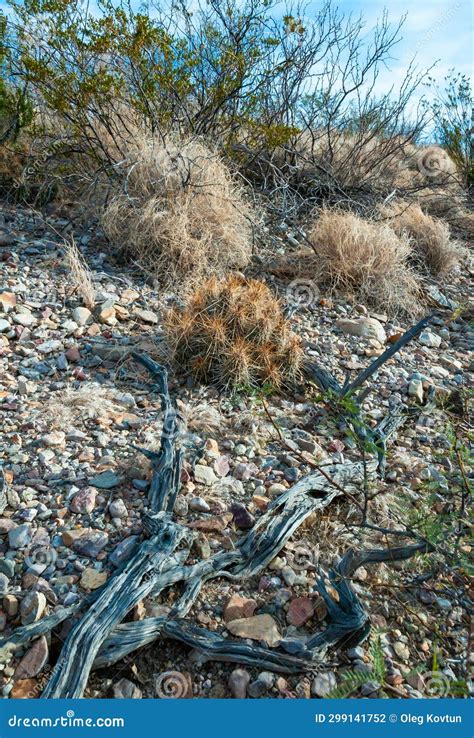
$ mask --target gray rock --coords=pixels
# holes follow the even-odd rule
[[[84,307],[77,307],[72,311],[72,316],[75,322],[80,326],[84,326],[92,316],[91,312],[88,308]]]
[[[234,477],[238,480],[245,481],[249,480],[255,472],[255,464],[238,463],[234,468],[232,473]]]
[[[286,584],[290,587],[295,584],[297,576],[294,570],[289,566],[284,566],[281,571],[281,574]]]
[[[94,559],[108,543],[108,535],[105,531],[95,530],[91,530],[86,533],[75,540],[72,545],[73,550],[83,556],[86,556]]]
[[[393,648],[397,656],[398,657],[403,660],[408,660],[410,656],[410,652],[408,646],[400,641],[396,641],[393,645]]]
[[[14,680],[33,678],[39,674],[47,662],[49,655],[49,650],[47,641],[45,636],[40,636],[33,644],[24,655],[17,667],[14,674]]]
[[[373,681],[369,681],[361,686],[361,692],[362,696],[367,696],[376,695],[381,686],[380,683]]]
[[[7,593],[9,588],[9,579],[7,575],[3,573],[0,573],[0,595],[3,595]]]
[[[179,517],[185,517],[188,512],[188,501],[184,495],[179,495],[177,496],[174,508],[174,513]]]
[[[284,651],[292,655],[302,654],[301,653],[307,650],[305,644],[302,639],[296,638],[285,638],[281,640],[279,645]]]
[[[122,518],[127,516],[128,512],[124,502],[121,498],[112,501],[108,507],[108,511],[112,518]]]
[[[137,308],[133,311],[133,315],[137,317],[141,320],[146,323],[153,324],[157,324],[159,319],[157,314],[153,311]]]
[[[233,515],[234,521],[238,528],[245,530],[247,530],[253,527],[255,523],[255,518],[247,509],[243,504],[237,502],[233,502],[230,507],[230,511]]]
[[[366,317],[361,317],[356,319],[341,319],[337,321],[337,325],[344,333],[355,336],[376,340],[383,345],[387,340],[385,331],[383,326],[379,321],[374,318]]]
[[[123,678],[113,685],[113,694],[115,699],[142,699],[142,692],[135,684],[128,680]]]
[[[50,431],[52,432],[40,437],[40,442],[42,446],[46,446],[48,448],[53,448],[56,446],[62,446],[66,438],[66,434],[62,431]]]
[[[231,672],[228,683],[230,691],[233,697],[237,699],[244,699],[247,695],[247,687],[250,681],[250,675],[246,670],[238,668]]]
[[[35,324],[37,320],[34,315],[29,312],[25,312],[23,313],[18,313],[13,316],[13,321],[18,324],[24,327],[29,327]]]
[[[206,512],[204,513],[210,512],[210,507],[206,501],[201,497],[195,497],[190,500],[189,505],[190,509],[196,512]]]
[[[37,351],[43,354],[48,354],[57,351],[61,350],[64,346],[60,340],[51,339],[42,343],[37,346]]]
[[[211,467],[206,466],[197,464],[194,468],[194,477],[196,482],[210,486],[215,483],[218,479],[215,473]]]
[[[248,695],[252,697],[257,698],[263,696],[273,686],[275,679],[274,673],[269,672],[261,672],[258,676],[256,680],[250,684],[247,688]]]
[[[347,656],[350,660],[363,659],[364,659],[365,653],[364,649],[362,647],[358,646],[353,648],[352,648],[347,651]]]
[[[74,496],[69,507],[72,512],[82,514],[87,514],[92,512],[95,508],[97,492],[93,487],[85,487],[77,492]]]
[[[110,489],[119,485],[122,481],[122,477],[110,470],[107,470],[93,477],[89,480],[89,484],[100,489]]]
[[[37,621],[41,618],[45,611],[46,607],[46,597],[42,592],[34,591],[29,591],[20,603],[20,615],[22,624],[27,625]]]
[[[9,578],[13,578],[15,571],[15,565],[13,560],[4,558],[0,558],[0,573],[4,575]]]
[[[311,685],[311,693],[317,697],[324,698],[337,687],[337,680],[335,672],[326,672],[316,676]]]
[[[136,549],[138,542],[138,535],[132,535],[120,542],[114,549],[109,556],[110,563],[117,567],[125,561],[127,561]]]
[[[10,548],[18,549],[22,548],[26,546],[30,543],[32,535],[31,527],[29,523],[25,523],[20,525],[13,529],[8,532],[9,544]]]
[[[441,343],[441,337],[435,334],[428,330],[426,330],[421,332],[418,339],[421,344],[429,347],[438,348]]]
[[[453,603],[449,600],[445,598],[436,597],[436,603],[440,609],[444,610],[445,611],[451,610],[453,606]]]
[[[409,384],[408,389],[408,395],[415,397],[421,404],[423,401],[423,385],[421,379],[412,379]]]

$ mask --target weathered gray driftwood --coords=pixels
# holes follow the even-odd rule
[[[343,386],[324,368],[313,362],[306,362],[304,369],[306,374],[323,392],[328,393],[328,399],[333,405],[336,412],[340,415],[342,420],[350,425],[363,446],[367,448],[371,447],[377,452],[379,473],[383,477],[385,469],[387,443],[390,438],[406,420],[408,415],[416,413],[416,409],[406,408],[402,411],[397,407],[393,410],[379,422],[375,428],[371,428],[364,420],[361,408],[367,390],[357,395],[356,391],[385,363],[421,332],[434,316],[430,315],[424,317],[416,324],[409,329],[392,345],[358,374],[356,378],[351,382],[348,375]]]
[[[222,551],[194,565],[185,565],[194,535],[189,528],[172,521],[172,511],[179,488],[182,457],[178,444],[179,418],[169,397],[166,371],[146,356],[135,354],[135,358],[150,371],[161,396],[164,419],[160,451],[156,453],[141,449],[152,462],[153,474],[149,492],[149,511],[144,520],[146,538],[131,559],[118,569],[103,587],[79,603],[17,630],[11,637],[0,642],[0,647],[6,643],[23,644],[53,629],[66,618],[78,616],[68,635],[43,697],[82,697],[91,669],[111,664],[160,637],[177,639],[194,649],[202,658],[238,662],[284,672],[304,671],[314,666],[329,646],[348,641],[361,642],[369,633],[369,619],[348,581],[351,575],[361,564],[406,557],[421,549],[413,546],[385,551],[349,552],[333,570],[319,578],[316,588],[326,601],[329,623],[325,630],[312,636],[295,656],[280,649],[270,649],[222,638],[216,634],[193,626],[183,620],[195,601],[204,583],[212,578],[223,577],[238,580],[257,575],[281,551],[291,536],[309,515],[326,507],[349,486],[358,487],[377,472],[377,460],[328,465],[302,479],[273,502],[249,532],[243,536],[232,551]],[[156,594],[180,581],[185,587],[169,618],[151,618],[131,623],[122,622],[134,605],[149,594]],[[404,420],[407,415],[390,416],[371,432],[384,453],[387,438]],[[327,372],[318,369],[315,375],[320,385],[342,396],[344,390]]]
[[[154,521],[156,525],[156,533],[141,545],[138,553],[134,555],[124,568],[113,577],[110,584],[90,607],[85,614],[72,628],[62,649],[60,661],[61,667],[55,670],[43,693],[43,697],[59,697],[68,698],[81,697],[86,686],[91,666],[106,634],[119,623],[136,603],[158,588],[157,584],[161,579],[166,578],[166,572],[180,566],[188,556],[192,538],[191,531],[166,520],[165,513],[158,513]],[[178,544],[184,544],[184,549],[177,551]]]
[[[389,549],[377,549],[361,551],[349,550],[338,565],[328,576],[332,588],[337,591],[338,601],[329,593],[324,579],[320,578],[316,588],[325,599],[329,615],[329,624],[326,629],[310,638],[297,656],[291,656],[281,650],[235,642],[222,638],[215,633],[191,625],[181,620],[171,620],[165,617],[145,619],[141,621],[124,623],[116,627],[106,640],[93,664],[93,668],[102,668],[123,659],[132,652],[149,644],[161,637],[175,639],[196,650],[195,659],[200,661],[215,660],[239,663],[284,673],[300,673],[314,668],[321,662],[328,647],[336,644],[348,647],[361,642],[368,636],[370,629],[370,620],[350,586],[350,578],[360,566],[380,562],[404,560],[418,553],[429,553],[434,549],[429,543],[421,542],[417,544]]]

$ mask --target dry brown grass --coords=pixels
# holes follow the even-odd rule
[[[368,304],[393,314],[404,311],[417,312],[418,306],[419,290],[416,277],[408,264],[411,251],[410,240],[404,235],[398,236],[386,223],[364,220],[355,214],[336,209],[323,209],[310,229],[308,236],[317,254],[307,256],[303,261],[302,267],[306,270],[306,276],[317,280],[331,290],[345,292]]]
[[[211,278],[190,298],[184,310],[173,309],[166,317],[165,328],[176,365],[197,379],[223,387],[230,386],[261,386],[266,383],[277,389],[297,375],[302,358],[302,350],[299,338],[291,332],[282,312],[281,306],[268,287],[260,281],[248,279],[238,274],[233,274],[222,280]]]
[[[65,260],[68,272],[68,276],[69,280],[75,288],[76,292],[81,296],[84,304],[88,309],[93,309],[95,305],[95,290],[92,278],[92,274],[84,258],[80,252],[73,238],[65,243]]]
[[[105,210],[102,220],[106,235],[119,250],[155,276],[160,283],[174,286],[195,284],[212,274],[223,275],[230,269],[243,267],[249,262],[251,251],[251,209],[240,188],[219,156],[200,140],[170,140],[166,144],[138,132],[133,142],[128,145],[126,178],[119,191],[115,192]]]
[[[401,237],[406,236],[411,240],[414,260],[417,268],[421,271],[437,275],[449,272],[458,262],[461,252],[459,244],[451,239],[450,229],[448,224],[423,212],[419,204],[400,200],[391,203],[380,208],[380,212],[386,223]]]
[[[69,387],[58,393],[53,393],[47,402],[41,406],[41,421],[48,427],[67,431],[76,426],[80,428],[89,421],[112,418],[124,411],[128,406],[124,401],[124,395],[114,388],[108,387],[92,382],[85,382],[76,389]]]

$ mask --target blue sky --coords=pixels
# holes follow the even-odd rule
[[[362,13],[367,19],[369,25],[373,24],[383,11],[384,7],[388,9],[389,17],[395,20],[407,13],[407,18],[402,31],[403,39],[393,52],[394,58],[390,64],[390,70],[381,74],[380,85],[384,87],[402,80],[404,71],[411,58],[415,55],[420,68],[426,68],[438,61],[432,76],[441,79],[452,67],[472,78],[473,16],[473,6],[470,0],[390,0],[386,2],[379,0],[365,0],[361,1],[347,0],[339,3],[339,7],[349,12]]]
[[[473,11],[471,0],[384,0],[341,0],[337,4],[342,11],[358,14],[362,12],[369,30],[387,7],[390,19],[396,21],[407,12],[407,18],[402,32],[403,38],[399,45],[394,49],[389,69],[382,70],[376,92],[381,93],[401,82],[408,63],[415,55],[420,68],[426,68],[437,62],[433,76],[440,80],[452,66],[457,70],[472,77]],[[309,17],[323,5],[322,0],[310,0],[307,4],[307,12]],[[5,0],[0,0],[0,9],[6,10]]]

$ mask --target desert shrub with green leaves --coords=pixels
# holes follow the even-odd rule
[[[215,384],[220,387],[261,387],[265,385],[277,389],[297,376],[303,356],[300,339],[290,329],[284,317],[280,303],[263,282],[246,278],[238,274],[232,274],[222,280],[211,278],[190,297],[184,309],[172,309],[166,317],[165,329],[176,366],[198,380]]]
[[[27,93],[26,85],[17,86],[12,78],[10,64],[8,27],[5,15],[0,10],[0,144],[4,145],[7,141],[15,141],[18,137],[20,131],[31,123],[33,118],[33,105]]]
[[[430,87],[434,95],[431,105],[431,110],[434,120],[436,138],[442,147],[447,151],[454,162],[463,181],[464,186],[470,189],[474,183],[474,168],[472,138],[472,117],[473,103],[471,82],[468,77],[451,69],[445,77],[441,88],[436,82],[434,78],[429,78]]]
[[[424,116],[414,119],[406,113],[411,96],[423,79],[411,66],[397,96],[393,93],[374,99],[370,92],[381,65],[388,59],[399,40],[403,22],[390,23],[385,13],[369,34],[365,32],[362,21],[347,16],[329,0],[313,11],[297,6],[277,14],[268,0],[201,0],[191,8],[185,3],[141,5],[136,11],[126,1],[98,0],[94,14],[75,0],[12,0],[9,55],[13,75],[30,89],[37,106],[62,134],[67,129],[75,168],[88,167],[82,182],[94,180],[93,174],[113,176],[130,132],[129,115],[159,138],[172,135],[209,137],[246,177],[269,195],[268,205],[276,211],[297,211],[319,201],[340,199],[342,194],[356,198],[388,191],[408,148],[423,130]]]

